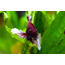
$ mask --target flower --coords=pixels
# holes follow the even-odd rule
[[[31,16],[27,15],[28,22],[27,27],[26,33],[22,32],[24,31],[19,30],[16,28],[11,29],[12,34],[17,34],[19,36],[17,37],[24,38],[25,38],[33,43],[34,43],[34,46],[35,44],[38,48],[39,51],[41,48],[40,44],[41,42],[40,43],[41,39],[41,35],[39,34],[38,33],[35,27],[31,22]]]

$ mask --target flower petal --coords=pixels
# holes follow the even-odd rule
[[[33,39],[34,45],[38,47],[38,50],[41,50],[41,45],[40,47],[41,41],[41,35],[39,33],[36,40]]]
[[[38,50],[41,50],[41,45],[40,47],[41,41],[41,35],[39,33],[37,39],[37,44]]]
[[[12,34],[17,34],[19,38],[26,38],[26,33],[23,32],[23,31],[16,29],[18,28],[14,28],[12,29],[11,30]]]
[[[16,34],[21,33],[19,34],[24,33],[23,31],[16,29],[18,28],[14,28],[12,29],[11,30],[12,34]]]

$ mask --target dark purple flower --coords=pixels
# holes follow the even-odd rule
[[[41,37],[39,33],[38,35],[38,32],[35,27],[31,22],[31,16],[27,15],[27,19],[28,21],[26,33],[25,33],[22,31],[15,28],[11,29],[12,34],[17,34],[19,36],[17,37],[24,38],[25,38],[33,43],[34,43],[34,46],[35,44],[38,48],[39,51],[41,48],[40,43]]]

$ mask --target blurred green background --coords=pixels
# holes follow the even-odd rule
[[[65,11],[0,11],[0,54],[50,54],[48,53],[53,54],[62,54],[60,53],[64,54],[65,52]],[[30,41],[26,41],[26,39],[24,39],[18,38],[18,36],[14,34],[14,36],[11,32],[11,29],[14,28],[19,28],[17,29],[24,31],[25,33],[27,28],[27,24],[28,22],[26,16],[28,15],[31,15],[32,19],[31,20],[34,25],[36,28],[39,34],[40,32],[41,34],[41,48],[40,52],[37,48],[38,47],[33,46],[33,45]]]

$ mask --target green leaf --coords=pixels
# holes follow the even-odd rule
[[[42,42],[41,49],[39,53],[44,53],[45,54],[50,53],[54,53],[52,54],[57,53],[65,53],[65,32],[64,34],[65,28],[65,12],[64,11],[60,11],[62,12],[59,12],[54,20],[49,27],[45,33],[42,38]]]
[[[11,33],[11,29],[6,26],[5,26],[7,31],[9,32],[12,37],[24,43],[25,39],[17,37],[19,36],[15,34],[13,34]]]
[[[22,29],[22,31],[26,32],[27,24],[28,22],[26,16],[24,16],[20,18],[19,27],[19,29]]]
[[[4,20],[5,22],[8,18],[8,16],[5,12],[1,11],[0,12],[0,16],[5,19]]]
[[[48,18],[46,16],[46,12],[36,11],[35,14],[34,20],[34,24],[38,32],[39,33],[43,34],[49,26]]]
[[[64,30],[61,35],[58,40],[57,40],[55,44],[49,53],[57,53],[55,54],[60,53],[65,53],[65,51],[62,50],[65,49],[65,43],[64,45],[65,39]]]
[[[18,16],[16,11],[9,11],[11,18],[12,19],[15,26],[15,28],[19,28],[19,23]]]
[[[1,28],[0,26],[0,50],[7,54],[8,52],[8,54],[11,53],[11,48],[10,50],[11,47],[17,40],[11,37],[10,35],[6,30],[4,24]]]
[[[3,11],[4,15],[4,20],[5,22],[8,18],[8,15],[4,12]]]
[[[0,11],[0,13],[3,13],[3,11]]]
[[[1,12],[0,15],[0,25],[2,26],[4,22],[6,22],[8,18],[8,16],[5,12]]]
[[[13,16],[10,11],[6,11],[6,12],[8,16],[8,18],[5,24],[6,25],[10,28],[13,28],[17,26],[15,24],[12,16]]]

